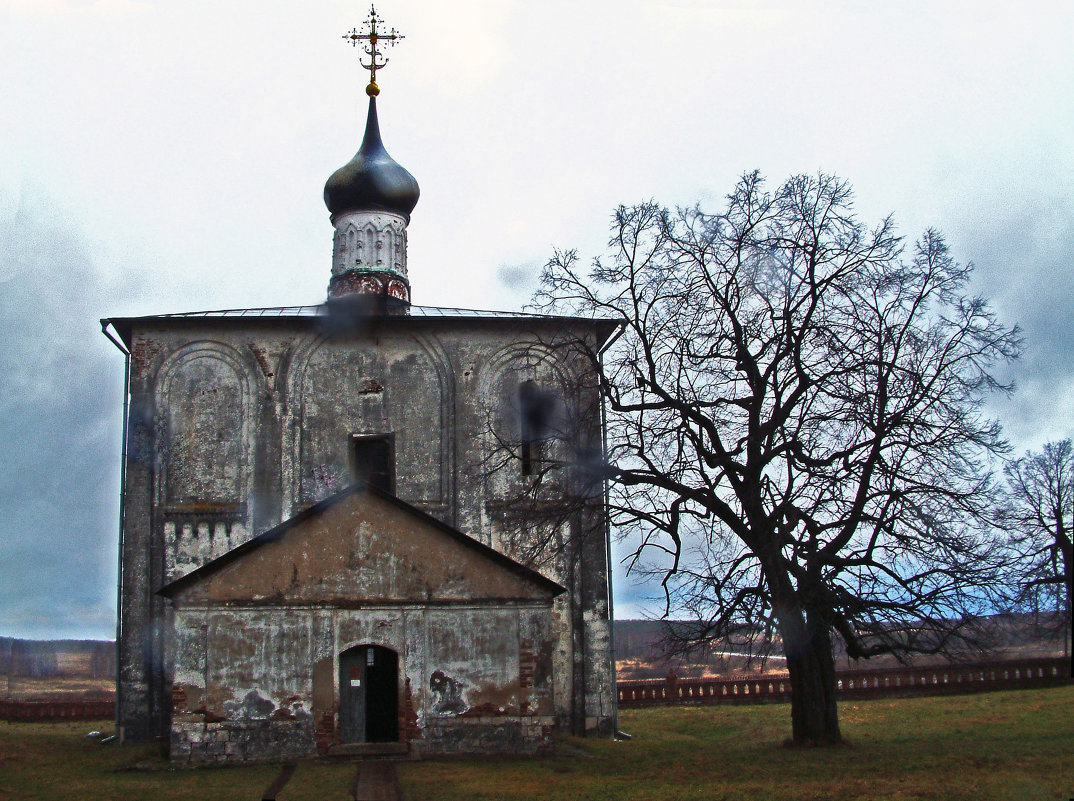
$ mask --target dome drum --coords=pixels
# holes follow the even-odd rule
[[[405,313],[410,304],[410,285],[407,279],[380,273],[361,271],[349,271],[332,277],[329,284],[328,293],[329,302],[337,302],[341,300],[357,300],[362,297],[369,299],[373,305],[386,311]]]
[[[380,212],[350,212],[336,217],[333,251],[332,276],[339,275],[345,272],[381,272],[394,273],[406,279],[407,273],[407,239],[405,219],[399,215]]]

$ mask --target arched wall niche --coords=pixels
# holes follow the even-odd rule
[[[551,347],[539,342],[519,342],[503,347],[488,359],[478,376],[479,415],[484,418],[483,442],[486,459],[498,451],[513,449],[522,442],[525,428],[525,388],[531,388],[549,405],[543,431],[537,434],[538,438],[554,443],[569,440],[574,434],[574,407],[568,374]],[[517,489],[516,475],[520,470],[486,470],[491,498],[501,497]]]
[[[453,472],[453,428],[454,380],[450,362],[439,339],[428,335],[404,334],[394,336],[381,330],[376,336],[331,336],[315,333],[297,347],[288,362],[283,433],[283,514],[285,518],[347,485],[351,481],[350,446],[355,436],[391,435],[394,439],[396,495],[449,522],[452,514]]]
[[[531,557],[526,554],[528,543],[514,541],[533,526],[506,525],[505,515],[515,515],[529,508],[530,501],[525,499],[525,493],[535,479],[531,472],[524,469],[523,452],[524,413],[522,388],[525,384],[535,389],[542,402],[548,405],[545,430],[538,434],[534,444],[540,446],[529,454],[536,473],[540,471],[541,459],[569,459],[577,431],[576,411],[569,376],[553,348],[538,341],[513,343],[495,352],[486,362],[477,378],[477,414],[482,430],[477,464],[472,467],[482,476],[484,501],[481,511],[481,535],[486,544],[528,563]]]
[[[199,341],[187,345],[170,355],[161,365],[155,387],[155,423],[157,447],[160,456],[156,487],[157,503],[165,508],[220,505],[239,505],[246,501],[252,488],[251,466],[255,444],[253,429],[253,387],[258,368],[234,348],[216,341]]]

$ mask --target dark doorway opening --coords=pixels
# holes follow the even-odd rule
[[[395,471],[394,438],[391,434],[370,436],[358,435],[352,436],[352,451],[351,456],[353,477],[359,481],[394,495]]]
[[[361,645],[347,650],[340,655],[339,667],[340,693],[340,739],[341,743],[376,742],[397,742],[399,737],[398,716],[398,653],[388,648],[375,645]]]

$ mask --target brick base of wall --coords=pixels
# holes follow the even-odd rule
[[[18,701],[2,700],[0,704],[0,720],[20,721],[88,720],[95,719],[115,719],[115,700],[99,700]]]
[[[318,742],[312,717],[295,721],[278,721],[264,720],[208,722],[192,714],[187,721],[178,716],[173,718],[170,739],[170,758],[174,763],[190,765],[211,764],[235,764],[310,757],[318,755]],[[410,739],[411,753],[423,755],[463,755],[467,754],[535,756],[550,753],[553,746],[554,717],[501,717],[483,716],[438,719],[421,730],[421,739]]]

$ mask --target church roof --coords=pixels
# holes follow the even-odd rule
[[[170,321],[205,321],[231,319],[266,320],[329,319],[334,312],[328,304],[314,305],[263,307],[197,311],[128,317],[104,318],[100,320],[103,330],[112,325],[129,350],[131,329],[134,324]],[[407,314],[388,315],[384,318],[405,325],[408,319],[414,322],[447,319],[471,321],[532,322],[545,321],[593,325],[601,341],[611,335],[622,324],[614,319],[461,308],[411,305]]]
[[[224,571],[228,572],[216,593],[244,595],[254,586],[262,596],[283,601],[311,600],[309,592],[319,594],[315,600],[331,600],[333,577],[338,585],[342,576],[343,594],[334,601],[392,600],[465,600],[454,596],[476,591],[479,598],[553,597],[566,591],[563,586],[385,491],[363,484],[355,484],[307,509],[161,588],[157,593],[172,598],[197,585],[210,583]],[[244,571],[240,564],[259,552],[262,557]],[[355,589],[374,593],[374,598],[354,598]],[[317,529],[318,518],[325,520],[333,513],[338,519]],[[483,571],[477,582],[472,574]]]
[[[313,305],[254,308],[185,312],[122,319],[131,319],[213,317],[312,317],[323,316],[328,313],[328,306],[322,305]],[[492,318],[517,318],[562,319],[554,315],[531,313],[411,305],[409,316],[426,317],[469,317],[485,319]]]

